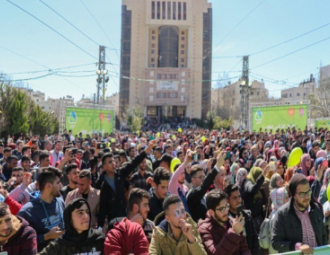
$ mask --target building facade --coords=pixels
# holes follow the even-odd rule
[[[139,105],[146,115],[153,116],[184,116],[192,118],[205,118],[207,113],[211,108],[211,84],[212,62],[212,7],[208,0],[169,0],[165,1],[149,0],[122,0],[122,38],[121,61],[121,73],[119,103],[119,109],[121,117],[127,109]]]
[[[308,95],[316,93],[316,86],[315,79],[312,74],[311,74],[309,79],[306,80],[300,83],[298,87],[288,88],[290,89],[285,89],[281,91],[281,98],[282,102],[303,101],[308,100]]]
[[[241,103],[241,98],[240,89],[241,81],[238,81],[234,83],[229,83],[225,86],[220,88],[214,89],[212,92],[212,109],[215,110],[217,115],[224,119],[228,119],[231,116],[235,120],[239,120]],[[252,103],[263,102],[267,102],[269,97],[268,92],[269,91],[265,88],[265,84],[262,82],[254,80],[251,85],[249,98],[249,102]]]

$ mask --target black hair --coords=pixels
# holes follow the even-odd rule
[[[31,158],[25,155],[23,155],[21,159],[21,163],[22,163],[29,160],[30,162],[31,160]]]
[[[6,161],[7,163],[11,163],[12,160],[18,160],[18,159],[15,155],[11,155],[7,157]]]
[[[183,151],[179,151],[181,150],[177,151],[177,157],[180,157],[181,154],[183,154]]]
[[[13,151],[12,150],[10,147],[6,147],[4,150],[4,153],[9,152]]]
[[[150,199],[150,194],[146,191],[142,189],[138,188],[133,188],[130,192],[128,198],[128,211],[132,211],[133,209],[134,204],[138,204],[139,205],[143,199],[144,198]]]
[[[8,211],[9,207],[6,203],[2,202],[0,202],[0,217],[2,217],[6,215],[7,213],[7,209]]]
[[[207,208],[212,210],[215,211],[217,206],[219,205],[222,200],[227,198],[227,194],[223,191],[222,190],[214,189],[209,192],[206,198],[206,202]]]
[[[49,157],[49,153],[47,151],[43,150],[41,152],[40,150],[39,157],[39,161],[42,161]]]
[[[153,180],[156,185],[159,185],[160,184],[162,180],[170,180],[170,174],[168,170],[163,167],[158,167],[154,172],[154,178]]]
[[[66,168],[66,174],[70,174],[70,172],[74,169],[78,168],[78,165],[75,163],[71,163],[73,164],[68,164]]]
[[[181,203],[182,202],[179,196],[173,194],[171,195],[170,195],[164,199],[163,205],[163,209],[165,212],[169,209],[170,205],[178,203]]]
[[[197,172],[202,171],[203,171],[203,167],[201,165],[197,164],[196,164],[191,167],[190,176],[191,178],[195,176],[197,173]]]
[[[228,198],[232,195],[230,194],[236,191],[239,191],[239,189],[237,185],[233,184],[229,184],[225,189],[224,191],[225,191],[228,197]]]
[[[39,188],[41,192],[43,191],[47,183],[53,183],[56,179],[56,177],[61,178],[62,174],[60,170],[56,168],[52,167],[44,167],[42,168],[41,168],[38,176],[37,181],[39,185]]]
[[[79,178],[81,179],[84,178],[88,178],[86,179],[91,180],[91,171],[87,169],[82,170],[79,174]]]
[[[111,153],[105,153],[102,157],[102,167],[105,163],[105,160],[108,158],[113,157],[113,154]]]

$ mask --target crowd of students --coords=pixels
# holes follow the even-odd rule
[[[330,173],[328,166],[330,157],[330,130],[298,130],[294,128],[285,130],[250,132],[208,130],[180,128],[178,132],[171,130],[156,133],[151,131],[138,133],[118,132],[103,135],[99,134],[85,137],[81,134],[73,136],[71,131],[60,136],[8,138],[4,143],[0,143],[0,249],[7,254],[196,254],[245,254],[274,254],[292,251],[299,251],[305,254],[312,254],[315,247],[329,244],[330,206],[327,195]],[[290,152],[299,147],[303,154],[296,165],[289,165]]]

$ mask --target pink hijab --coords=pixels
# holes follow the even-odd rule
[[[309,168],[308,170],[308,167],[307,169],[306,162],[309,157],[310,160],[310,158],[309,154],[306,153],[302,155],[301,158],[301,164],[302,172],[306,177],[308,173]]]
[[[320,158],[321,157],[326,158],[326,152],[323,150],[319,150],[316,155],[316,158]]]

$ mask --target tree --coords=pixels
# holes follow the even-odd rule
[[[233,126],[233,120],[231,116],[227,119],[221,120],[223,119],[219,116],[217,117],[216,118],[214,126],[214,129],[222,129],[220,128],[228,129]]]
[[[210,110],[212,111],[208,111],[206,117],[206,123],[207,127],[209,130],[213,129],[215,122],[216,118],[216,114],[214,110]]]
[[[143,114],[139,106],[140,105],[138,105],[133,108],[127,108],[126,112],[125,113],[125,118],[127,121],[127,126],[129,126],[131,130],[131,131],[135,132],[140,130],[142,127]]]

